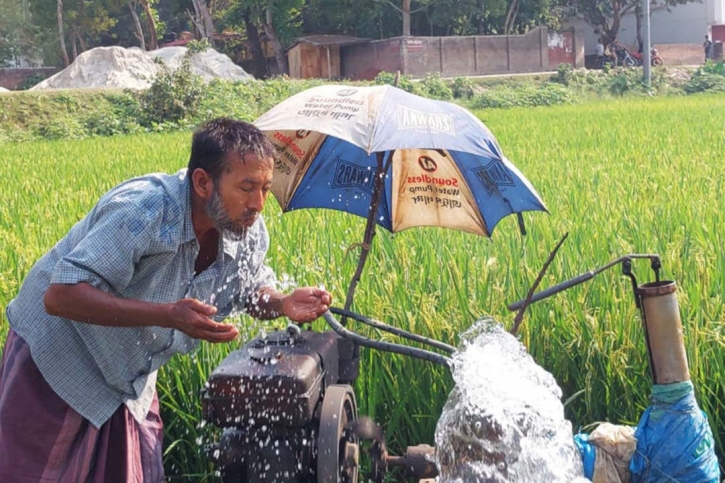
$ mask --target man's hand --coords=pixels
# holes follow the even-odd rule
[[[331,300],[331,296],[326,290],[313,287],[304,287],[297,289],[282,299],[282,314],[297,323],[305,323],[312,322],[328,310]]]
[[[170,319],[169,327],[179,330],[192,338],[214,342],[228,342],[234,339],[239,335],[238,331],[233,325],[218,323],[208,318],[216,313],[216,308],[212,306],[205,304],[195,299],[187,298],[179,301],[170,305],[169,315]]]

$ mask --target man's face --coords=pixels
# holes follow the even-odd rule
[[[206,213],[212,220],[216,228],[226,237],[237,240],[243,239],[246,235],[248,228],[253,225],[262,210],[271,186],[273,171],[273,164],[272,159],[260,159],[255,153],[246,153],[242,159],[236,154],[228,154],[228,166],[214,184],[213,194],[205,206]]]

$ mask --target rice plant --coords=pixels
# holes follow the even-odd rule
[[[529,234],[522,238],[513,218],[502,221],[490,239],[434,228],[411,229],[394,236],[380,229],[356,296],[354,311],[455,345],[458,334],[483,315],[491,315],[509,327],[514,317],[505,306],[523,297],[557,240],[568,231],[569,237],[544,278],[543,289],[631,252],[660,253],[665,278],[676,280],[691,373],[701,407],[708,413],[721,456],[725,434],[725,421],[720,402],[725,395],[723,298],[725,291],[725,256],[721,221],[725,206],[722,161],[725,157],[724,96],[693,96],[685,98],[641,99],[533,109],[488,110],[476,112],[496,135],[505,153],[537,187],[551,213],[524,214]],[[182,133],[4,145],[0,151],[0,303],[3,309],[16,293],[31,265],[89,210],[104,191],[128,177],[156,171],[174,172],[186,165],[191,135]],[[651,383],[641,324],[628,281],[614,268],[589,282],[531,306],[520,336],[538,363],[554,374],[567,397],[578,394],[566,407],[575,428],[600,420],[635,425],[648,400]],[[397,355],[364,350],[356,391],[361,414],[369,414],[382,423],[393,453],[410,444],[433,443],[433,430],[453,381],[444,369]],[[326,285],[341,306],[356,263],[356,251],[347,248],[362,239],[364,220],[338,212],[303,210],[283,215],[273,199],[264,210],[272,240],[268,262],[280,275],[299,285]],[[200,392],[211,369],[243,340],[228,345],[204,346],[190,357],[176,357],[162,370],[158,386],[166,428],[166,466],[169,476],[196,480],[215,479],[203,450],[214,432],[200,421]],[[251,338],[261,324],[244,316],[239,322]],[[646,261],[634,265],[640,282],[652,280]],[[352,326],[370,337],[394,340],[391,336]],[[2,310],[0,338],[8,331]]]

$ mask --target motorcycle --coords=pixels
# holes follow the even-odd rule
[[[602,70],[605,66],[608,67],[614,67],[616,64],[616,58],[612,55],[598,55],[596,59],[596,67]]]
[[[637,65],[637,62],[633,56],[629,52],[625,47],[621,46],[617,46],[613,49],[616,55],[616,65],[618,66],[633,67]]]
[[[662,57],[660,56],[656,47],[652,47],[650,51],[651,61],[651,66],[662,66],[664,63]],[[643,66],[644,60],[642,53],[632,53],[631,55],[635,60],[637,66]]]
[[[598,57],[597,61],[599,68],[620,66],[633,67],[637,65],[637,61],[629,52],[625,47],[615,44],[611,44],[609,50],[610,52],[614,52],[614,54],[610,54]]]

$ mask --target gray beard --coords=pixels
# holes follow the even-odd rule
[[[226,211],[216,188],[213,191],[211,199],[205,205],[205,211],[212,221],[216,228],[224,238],[234,241],[243,241],[246,237],[248,233],[248,227],[236,223],[231,219]]]

